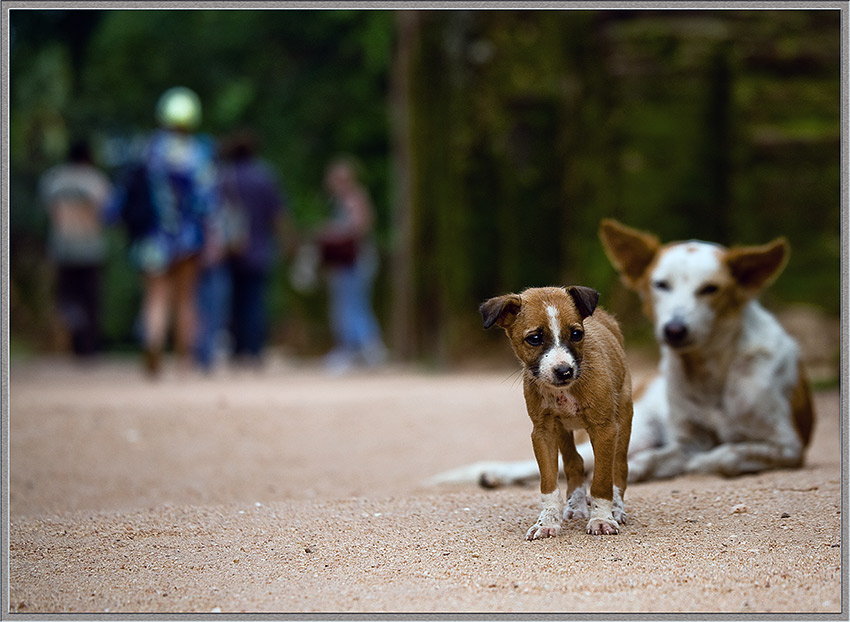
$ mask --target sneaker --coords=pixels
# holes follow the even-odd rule
[[[334,350],[325,356],[324,361],[324,368],[327,374],[334,376],[341,376],[351,371],[354,366],[354,357],[352,353],[344,350]]]
[[[382,366],[386,364],[388,359],[388,351],[381,341],[377,341],[366,346],[361,350],[361,354],[367,366],[373,368]]]

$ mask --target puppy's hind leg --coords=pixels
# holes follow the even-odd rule
[[[621,419],[622,422],[618,429],[614,455],[613,478],[613,503],[612,514],[617,523],[621,525],[626,524],[627,520],[624,504],[624,497],[628,483],[629,465],[628,454],[631,429],[631,412],[628,416]],[[631,410],[632,406],[630,400],[625,407]]]
[[[633,405],[633,414],[630,432],[627,437],[628,441],[627,450],[629,456],[636,456],[645,451],[658,448],[670,442],[668,430],[669,426],[669,419],[666,392],[666,382],[663,376],[657,376],[643,392],[640,398]],[[591,442],[585,442],[577,445],[577,450],[584,460],[586,471],[591,472],[594,466],[594,457]],[[633,477],[631,481],[638,481],[645,478],[636,473],[637,477]]]
[[[576,449],[572,431],[561,428],[559,439],[560,450],[563,458],[563,466],[567,481],[567,499],[562,518],[569,520],[575,518],[586,520],[589,516],[588,509],[588,503],[585,488],[585,472],[583,459]]]

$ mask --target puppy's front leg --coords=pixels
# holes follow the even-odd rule
[[[541,492],[542,510],[536,522],[528,531],[526,536],[528,540],[540,539],[559,535],[561,527],[561,511],[563,503],[557,484],[558,472],[558,455],[557,438],[552,429],[543,428],[535,425],[532,434],[532,443],[541,478],[540,488]]]
[[[619,526],[613,515],[614,507],[614,490],[613,473],[617,435],[617,430],[613,424],[603,426],[596,426],[588,431],[595,456],[595,465],[591,490],[592,502],[590,519],[587,525],[587,533],[594,535],[611,535],[619,533]]]

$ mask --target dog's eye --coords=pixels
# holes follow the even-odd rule
[[[663,291],[669,291],[670,287],[669,283],[665,280],[658,280],[653,282],[653,288]]]
[[[542,333],[534,333],[529,335],[525,338],[525,342],[530,345],[536,347],[542,345],[543,341],[543,337]]]
[[[576,342],[581,341],[584,335],[584,333],[581,329],[575,328],[570,332],[570,337],[571,341]]]
[[[697,291],[698,295],[711,295],[715,293],[719,290],[718,286],[710,283],[705,285]]]

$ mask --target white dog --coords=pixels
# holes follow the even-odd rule
[[[604,220],[599,230],[604,249],[626,285],[640,294],[646,315],[651,319],[661,351],[660,372],[635,403],[629,458],[629,481],[675,477],[684,473],[708,473],[728,476],[801,466],[814,421],[810,392],[796,343],[755,297],[780,274],[787,260],[788,243],[781,238],[762,246],[727,248],[707,242],[685,241],[662,245],[654,235],[632,229],[612,220]],[[476,481],[488,487],[521,482],[538,476],[535,461],[478,463],[433,477],[428,483]],[[577,447],[589,469],[594,456],[588,442]]]

